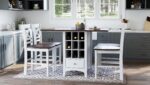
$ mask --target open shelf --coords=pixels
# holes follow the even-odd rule
[[[71,41],[67,41],[66,44],[66,49],[71,49],[73,47],[71,45]]]
[[[139,10],[150,9],[150,0],[126,0],[126,9]]]
[[[85,54],[85,50],[84,52],[85,46],[85,33],[83,32],[65,32],[65,36],[66,50],[65,48],[66,52],[65,50],[66,54],[66,58],[84,58]]]

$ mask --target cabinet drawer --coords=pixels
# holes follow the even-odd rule
[[[66,67],[69,68],[84,68],[84,59],[66,59]]]

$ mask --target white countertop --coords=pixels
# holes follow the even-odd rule
[[[150,31],[146,31],[138,30],[125,30],[125,33],[150,33]],[[121,30],[109,30],[109,32],[121,32]]]
[[[0,31],[0,36],[2,36],[13,35],[18,34],[24,32],[19,30],[17,31]]]

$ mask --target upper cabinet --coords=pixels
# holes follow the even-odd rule
[[[150,9],[150,0],[126,0],[126,9]]]
[[[48,10],[48,0],[0,0],[0,9],[5,10]]]
[[[48,0],[23,0],[23,8],[27,10],[48,10]]]

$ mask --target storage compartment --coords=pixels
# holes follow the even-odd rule
[[[84,32],[80,32],[79,34],[79,38],[80,40],[84,40]]]
[[[73,49],[78,49],[78,42],[76,41],[71,42],[73,43]]]
[[[66,67],[69,68],[84,68],[84,59],[66,59]]]
[[[29,10],[48,10],[48,0],[24,0],[24,9]]]
[[[66,52],[66,56],[67,58],[71,58],[71,53],[72,55],[71,50],[67,50]]]
[[[84,58],[84,51],[79,51],[79,58]]]
[[[78,32],[73,32],[72,35],[72,39],[74,40],[78,40]]]
[[[78,51],[77,50],[73,50],[72,57],[73,58],[78,58]]]
[[[66,40],[71,40],[71,32],[66,32]]]
[[[150,0],[126,0],[126,9],[149,9],[150,7]]]
[[[79,47],[80,49],[84,49],[84,41],[80,41],[79,44],[80,46]]]
[[[28,9],[32,9],[36,10],[43,9],[43,0],[37,1],[33,1],[35,0],[31,1],[28,1]]]
[[[72,45],[71,47],[71,41],[67,41],[66,44],[66,49],[71,49]]]

